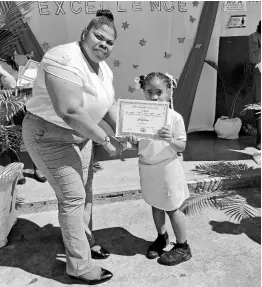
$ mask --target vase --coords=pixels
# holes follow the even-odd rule
[[[240,118],[236,117],[237,118],[219,117],[221,118],[218,118],[214,126],[215,131],[217,134],[218,138],[228,139],[232,139],[231,140],[239,138],[239,134],[242,124],[242,122]]]

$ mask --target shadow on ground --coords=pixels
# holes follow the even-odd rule
[[[227,234],[238,235],[244,233],[252,240],[257,243],[261,244],[261,216],[254,216],[256,217],[242,218],[239,223],[235,223],[228,221],[219,222],[217,221],[211,221],[208,223],[212,226],[212,230],[218,233],[223,234]],[[247,203],[254,208],[259,209],[261,208],[261,188],[253,188],[251,189],[246,189],[236,190],[237,195],[245,198]],[[241,210],[244,210],[243,205]]]
[[[65,265],[65,251],[62,239],[61,231],[59,227],[55,227],[50,224],[40,227],[36,224],[26,219],[18,219],[17,223],[13,228],[9,236],[9,244],[0,250],[0,266],[19,268],[28,272],[39,276],[57,281],[64,284],[84,284],[81,281],[72,279],[66,274]],[[144,254],[149,244],[150,243],[129,233],[126,229],[118,227],[99,230],[94,232],[96,237],[98,238],[98,242],[104,245],[111,253],[126,256],[133,256],[137,254]],[[30,284],[36,283],[37,279],[38,278],[34,278]]]

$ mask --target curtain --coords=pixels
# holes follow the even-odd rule
[[[218,1],[210,2],[212,1],[205,1],[202,10],[201,16],[199,22],[197,31],[193,46],[190,52],[180,77],[177,89],[175,93],[174,100],[174,106],[176,111],[181,114],[184,120],[185,124],[186,130],[188,130],[189,123],[192,110],[197,89],[199,81],[203,67],[209,45],[215,22],[218,9],[219,3]]]

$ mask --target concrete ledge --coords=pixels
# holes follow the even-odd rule
[[[243,188],[247,187],[260,186],[261,182],[261,169],[253,169],[255,170],[246,171],[233,177],[209,177],[198,179],[188,180],[188,186],[191,194],[201,193],[205,191],[211,192],[218,189],[224,189],[228,190],[238,188]],[[134,200],[141,199],[142,197],[140,186],[134,186],[130,188],[126,186],[122,186],[121,190],[118,188],[114,188],[112,187],[107,189],[99,190],[94,193],[94,204],[103,204],[115,202],[119,201]],[[57,210],[57,200],[54,195],[53,197],[46,200],[32,202],[28,202],[22,203],[17,205],[18,214],[27,214],[41,212],[46,211]]]

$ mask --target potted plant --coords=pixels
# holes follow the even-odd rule
[[[24,110],[26,98],[28,91],[25,91],[16,89],[14,90],[1,90],[0,95],[0,247],[6,246],[7,241],[7,237],[12,227],[16,220],[17,214],[15,207],[17,188],[16,189],[17,182],[23,170],[23,165],[20,161],[19,152],[22,141],[21,127],[14,125],[12,121],[13,116],[18,112]]]
[[[17,194],[17,190],[16,185],[19,178],[23,169],[23,164],[19,162],[9,164],[7,167],[0,166],[0,248],[4,247],[8,243],[7,237],[11,229],[15,223],[17,218],[16,201]]]
[[[206,63],[217,71],[217,73],[222,85],[225,98],[225,102],[227,110],[227,115],[224,115],[218,118],[214,126],[215,131],[219,138],[228,139],[237,139],[242,125],[242,121],[239,117],[243,103],[249,98],[252,93],[251,85],[251,81],[253,72],[252,66],[250,62],[245,62],[243,66],[242,73],[239,77],[239,81],[235,85],[227,86],[225,81],[222,76],[218,66],[214,61],[209,60],[205,60],[205,64]]]
[[[5,165],[12,162],[16,161],[20,161],[19,153],[22,140],[21,126],[17,126],[13,124],[13,119],[14,115],[21,111],[25,110],[25,104],[28,93],[31,93],[31,90],[22,90],[16,89],[12,91],[10,90],[2,90],[0,93],[0,161],[1,165]]]

